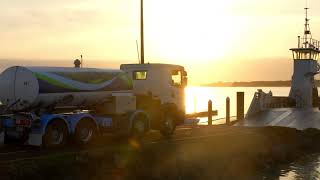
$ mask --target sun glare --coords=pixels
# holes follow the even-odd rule
[[[202,60],[202,62],[222,59],[226,54],[235,34],[232,30],[234,26],[230,22],[230,16],[225,9],[230,2],[212,1],[203,0],[199,2],[191,1],[166,1],[151,1],[148,7],[151,7],[146,12],[147,16],[146,17],[146,41],[150,41],[152,43],[153,51],[161,57],[155,57],[155,58],[175,60],[191,63],[197,60]]]

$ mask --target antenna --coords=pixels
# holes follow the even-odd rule
[[[81,64],[80,65],[82,69],[83,67],[83,55],[80,55],[80,62]]]
[[[305,7],[308,7],[308,0],[304,1],[306,2]]]
[[[309,8],[306,7],[305,9],[306,13],[305,24],[305,30],[304,34],[306,35],[311,34],[310,30],[309,21],[311,19],[308,19],[308,12]]]
[[[138,40],[136,40],[136,44],[137,50],[138,59],[139,65],[141,62],[140,61],[139,48],[138,44]]]
[[[308,47],[309,43],[313,43],[312,42],[312,36],[309,23],[310,19],[308,17],[308,9],[309,11],[308,5],[308,1],[306,0],[306,7],[304,8],[305,10],[305,22],[304,26],[305,26],[304,30],[303,43],[306,49]],[[310,38],[310,42],[309,41]]]
[[[140,23],[140,28],[141,44],[141,59],[140,63],[143,64],[144,64],[144,21],[143,6],[143,0],[141,0],[141,5],[140,10],[141,10],[140,14],[141,13],[140,21],[141,25]]]

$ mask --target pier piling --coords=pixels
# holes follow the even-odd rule
[[[230,125],[230,99],[228,96],[226,99],[226,125]]]
[[[237,92],[237,120],[240,121],[244,120],[244,92]]]
[[[212,102],[210,99],[208,102],[208,125],[212,125],[212,114],[213,116],[212,109]]]

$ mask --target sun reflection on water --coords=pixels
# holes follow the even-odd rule
[[[185,89],[185,97],[186,113],[191,113],[196,112],[207,111],[208,107],[208,101],[212,99],[213,105],[213,109],[218,111],[218,116],[214,117],[214,119],[224,118],[226,113],[225,108],[226,110],[226,98],[229,97],[230,99],[230,115],[235,117],[236,113],[236,92],[245,92],[245,105],[244,109],[246,114],[249,107],[254,94],[258,89],[262,89],[267,93],[270,89],[274,95],[280,96],[284,96],[288,95],[289,91],[289,87],[194,87],[190,86]]]

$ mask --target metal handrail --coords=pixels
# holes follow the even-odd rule
[[[301,39],[303,43],[299,43],[298,44],[298,48],[310,48],[319,50],[320,48],[320,41],[317,40],[312,38],[301,38]],[[299,37],[299,42],[300,42],[300,38]]]

